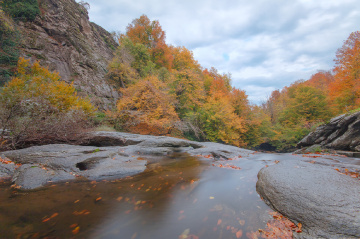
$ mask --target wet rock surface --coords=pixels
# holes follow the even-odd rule
[[[349,176],[341,174],[334,167],[342,167],[352,171],[356,171],[360,170],[360,166],[353,162],[341,162],[324,157],[313,160],[286,160],[261,170],[258,175],[257,190],[259,194],[263,197],[265,202],[275,210],[286,216],[296,223],[302,223],[303,227],[303,232],[295,235],[296,238],[360,238],[360,180]]]
[[[7,178],[12,177],[13,173],[14,175],[15,169],[15,164],[4,164],[0,163],[0,181]]]
[[[0,177],[12,177],[12,181],[23,189],[34,189],[39,188],[51,182],[57,182],[75,180],[79,178],[83,180],[98,180],[119,178],[140,173],[146,169],[147,164],[178,152],[186,153],[204,160],[224,160],[244,157],[250,163],[251,159],[267,162],[270,166],[263,169],[258,173],[257,191],[272,208],[297,223],[303,223],[303,232],[295,235],[296,238],[360,238],[360,180],[340,173],[336,169],[360,172],[360,159],[329,155],[309,154],[303,155],[279,154],[256,154],[252,151],[231,146],[207,142],[203,143],[168,137],[158,136],[139,135],[116,132],[95,132],[87,135],[86,145],[67,145],[59,144],[39,146],[18,150],[0,153],[2,159],[13,161],[15,163],[0,164]],[[274,161],[279,163],[273,165]]]
[[[45,185],[49,182],[56,182],[72,180],[76,178],[85,178],[91,180],[97,180],[119,178],[136,174],[142,172],[146,169],[147,160],[155,160],[160,157],[170,155],[176,152],[185,152],[191,155],[202,158],[227,159],[241,156],[249,153],[253,151],[225,145],[213,143],[202,143],[169,137],[159,136],[138,135],[118,132],[95,132],[87,135],[86,145],[79,146],[73,145],[57,144],[31,147],[25,149],[2,152],[0,156],[17,164],[23,165],[15,170],[15,164],[0,164],[0,176],[12,177],[14,183],[24,189],[34,189]],[[9,168],[9,165],[14,165],[14,167]]]

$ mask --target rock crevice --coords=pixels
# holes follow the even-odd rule
[[[34,22],[19,22],[17,26],[22,36],[21,52],[23,57],[35,60],[40,60],[41,65],[48,66],[50,70],[59,72],[62,79],[68,83],[73,83],[77,90],[79,95],[85,96],[89,96],[90,100],[101,109],[106,109],[111,108],[119,97],[118,93],[111,84],[105,80],[108,62],[112,59],[117,44],[112,37],[112,35],[101,27],[89,21],[88,12],[84,7],[73,0],[39,0],[39,4],[42,14],[36,18]]]
[[[298,147],[308,147],[314,145],[320,145],[324,148],[328,148],[336,150],[355,151],[360,152],[360,112],[358,112],[348,115],[342,115],[334,118],[328,123],[324,125],[320,126],[313,132],[308,135],[298,143]]]

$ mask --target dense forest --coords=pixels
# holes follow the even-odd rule
[[[173,46],[166,43],[166,34],[158,21],[149,19],[145,14],[128,24],[125,34],[113,34],[119,45],[108,67],[107,80],[119,90],[121,96],[114,109],[103,112],[98,111],[90,104],[89,100],[78,97],[73,86],[60,81],[60,77],[36,63],[33,65],[19,56],[11,34],[17,34],[10,23],[3,21],[1,33],[2,57],[5,53],[10,56],[3,59],[0,63],[14,65],[14,58],[19,59],[17,68],[11,68],[13,78],[1,88],[0,97],[1,114],[0,119],[2,145],[14,148],[30,143],[74,140],[75,129],[83,130],[92,126],[108,126],[117,130],[141,134],[164,135],[203,141],[220,142],[248,148],[256,148],[265,143],[271,148],[281,151],[293,148],[297,142],[318,125],[326,122],[333,116],[355,110],[359,107],[360,79],[360,32],[353,32],[336,53],[335,67],[329,71],[319,71],[307,80],[300,80],[280,90],[273,91],[267,101],[260,105],[250,105],[245,91],[232,87],[230,74],[221,74],[216,68],[207,69],[194,59],[193,52],[183,46]],[[74,134],[58,133],[62,130],[71,130]],[[10,14],[17,14],[10,3]],[[5,19],[5,13],[1,11],[0,18]],[[67,123],[62,123],[57,119],[64,119]],[[5,136],[9,130],[12,136]],[[40,127],[34,125],[35,120]],[[45,132],[53,132],[50,136]]]
[[[348,112],[359,108],[359,82],[360,64],[359,60],[360,46],[360,32],[353,32],[337,52],[334,69],[330,71],[319,71],[308,80],[300,80],[287,87],[273,92],[266,102],[260,105],[250,105],[245,91],[231,87],[231,74],[220,74],[215,68],[205,69],[195,60],[192,52],[185,47],[177,47],[166,44],[166,35],[158,21],[152,21],[145,14],[128,25],[126,33],[117,35],[119,47],[114,58],[109,65],[108,78],[119,86],[122,96],[117,105],[117,112],[106,112],[117,129],[142,134],[170,135],[197,140],[206,140],[226,143],[238,146],[254,148],[263,143],[268,143],[278,150],[285,150],[295,146],[297,142],[318,125],[325,122],[335,115]]]

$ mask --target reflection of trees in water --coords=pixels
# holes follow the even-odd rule
[[[101,226],[99,230],[94,233],[95,237],[100,234],[102,238],[114,236],[114,233],[121,233],[124,238],[131,237],[135,232],[136,229],[149,226],[163,222],[171,211],[170,210],[174,195],[179,188],[186,193],[190,193],[194,185],[190,183],[197,181],[204,167],[199,167],[202,163],[197,159],[186,154],[175,154],[168,157],[164,158],[159,162],[149,164],[147,170],[139,175],[135,176],[130,180],[125,180],[122,184],[123,189],[119,193],[122,202],[113,208],[108,220]]]
[[[83,237],[99,228],[106,228],[112,221],[117,222],[121,221],[128,226],[130,222],[160,220],[161,214],[156,212],[164,211],[172,201],[170,195],[175,185],[181,183],[188,183],[198,177],[201,170],[200,163],[196,158],[180,155],[162,160],[161,163],[153,163],[146,172],[128,179],[116,180],[109,182],[75,182],[59,184],[34,191],[19,191],[10,188],[8,184],[0,186],[0,235],[4,238],[15,238],[20,234],[24,239],[33,236],[35,238],[50,237],[71,238],[73,229],[69,226],[76,223],[80,228],[78,236]],[[134,213],[135,206],[133,200],[147,202],[139,206],[143,207]],[[74,212],[80,212],[87,209],[91,214],[85,215],[74,215]],[[58,212],[57,216],[46,222],[42,222],[44,218],[49,217]],[[132,209],[131,213],[125,215],[124,211]],[[120,202],[116,200],[119,196],[124,196]],[[125,202],[126,197],[130,198],[129,202]],[[118,229],[122,224],[116,224]],[[103,223],[106,219],[111,219],[107,222]],[[145,191],[150,187],[150,191]],[[161,188],[160,190],[151,190]],[[101,197],[99,201],[95,200]]]

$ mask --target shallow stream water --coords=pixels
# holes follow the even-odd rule
[[[155,162],[150,162],[146,171],[138,175],[118,180],[95,182],[84,181],[80,179],[75,182],[56,184],[34,191],[22,191],[10,187],[9,183],[3,182],[0,186],[0,238],[102,238],[141,239],[216,239],[251,238],[251,234],[260,228],[264,228],[270,217],[268,213],[270,209],[261,199],[255,188],[258,171],[266,165],[271,165],[276,160],[281,160],[299,156],[275,154],[254,153],[244,157],[228,161],[219,161],[203,160],[183,154],[175,154]]]

